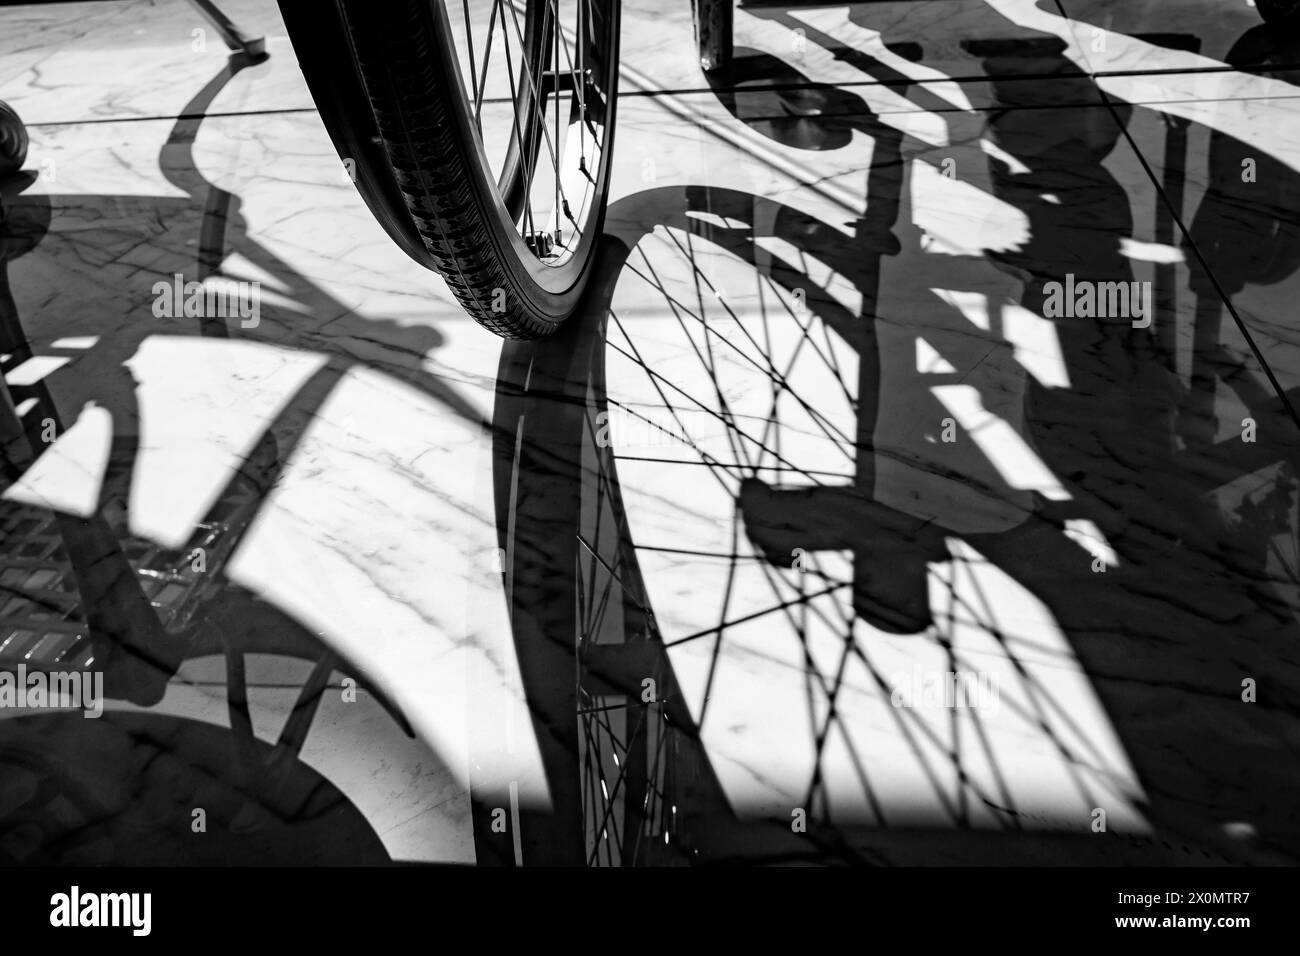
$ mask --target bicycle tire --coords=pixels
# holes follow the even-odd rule
[[[499,179],[490,169],[461,70],[446,7],[436,0],[335,0],[327,4],[282,0],[281,8],[317,105],[340,154],[356,163],[356,181],[373,213],[410,256],[441,274],[459,302],[476,321],[503,338],[532,339],[553,333],[575,310],[590,275],[594,250],[602,227],[611,171],[617,81],[619,2],[612,0],[588,8],[590,81],[600,93],[604,134],[594,176],[585,171],[595,190],[579,227],[575,220],[576,245],[562,266],[548,265],[532,251],[515,223],[518,172],[507,162]],[[526,4],[528,58],[537,65],[553,33],[533,26],[548,0],[519,0]],[[511,149],[540,148],[541,138],[532,130],[513,139]]]

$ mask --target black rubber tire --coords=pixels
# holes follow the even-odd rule
[[[701,68],[708,74],[726,68],[731,62],[733,55],[734,0],[692,0],[695,34]]]
[[[1271,25],[1280,27],[1291,28],[1300,27],[1300,0],[1256,0],[1256,6],[1263,19]]]
[[[407,253],[442,274],[458,300],[476,321],[502,337],[529,339],[551,334],[575,310],[586,283],[603,222],[610,175],[616,95],[619,19],[619,0],[608,1],[591,45],[599,47],[596,71],[606,102],[605,142],[595,180],[595,197],[576,252],[562,267],[547,266],[533,255],[520,237],[502,195],[512,190],[490,172],[474,128],[446,15],[440,0],[330,0],[326,3],[281,0],[286,22],[324,121],[342,156],[360,156],[357,182],[373,212]],[[350,63],[327,62],[313,47],[328,39],[338,53],[339,32],[322,24],[335,16]],[[358,135],[341,127],[355,125],[374,132],[380,151],[344,152]],[[543,0],[528,0],[530,14]]]

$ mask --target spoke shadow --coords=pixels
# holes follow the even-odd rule
[[[1296,784],[1286,754],[1296,676],[1286,667],[1300,603],[1268,553],[1291,522],[1296,435],[1260,368],[1238,367],[1236,392],[1273,426],[1264,448],[1185,441],[1187,394],[1161,332],[1176,321],[1170,288],[1157,289],[1153,329],[1124,316],[1053,319],[1063,381],[1023,374],[1019,391],[962,365],[929,377],[906,410],[915,433],[934,432],[946,406],[924,392],[966,385],[987,409],[1023,404],[1019,438],[1056,481],[1025,494],[1012,473],[942,466],[882,437],[898,353],[899,325],[960,333],[981,355],[1012,356],[1015,322],[1044,317],[1053,282],[1134,283],[1126,242],[1136,231],[1127,191],[1106,164],[1135,113],[1126,103],[1062,108],[1058,92],[1024,78],[1077,72],[1054,38],[975,45],[998,101],[980,128],[1000,151],[987,161],[990,193],[1028,220],[1028,241],[981,256],[935,255],[903,212],[917,161],[938,166],[941,156],[917,152],[850,90],[817,84],[771,55],[743,49],[715,92],[730,114],[783,146],[831,153],[862,133],[873,140],[864,214],[846,231],[784,203],[736,190],[688,187],[646,190],[610,209],[611,243],[586,321],[547,344],[506,347],[498,387],[498,508],[503,547],[510,552],[517,643],[550,640],[546,669],[572,667],[576,634],[579,698],[554,700],[534,713],[539,726],[559,726],[573,707],[637,709],[670,729],[672,758],[651,758],[645,779],[629,783],[639,731],[602,726],[618,759],[594,775],[602,787],[569,794],[571,814],[623,815],[623,860],[636,858],[636,814],[599,795],[613,790],[688,809],[673,817],[643,814],[641,834],[662,838],[672,859],[940,860],[929,830],[989,826],[1013,843],[971,834],[969,859],[1023,861],[1027,845],[1097,860],[1291,859],[1300,848],[1288,810],[1231,783],[1248,776],[1275,797]],[[850,752],[866,804],[885,830],[862,832],[821,777],[822,756],[850,737],[836,697],[853,689],[845,668],[861,665],[882,699],[894,690],[888,669],[872,663],[892,635],[930,634],[950,672],[980,667],[955,636],[958,622],[984,630],[1014,667],[1007,695],[1019,719],[1042,730],[1081,806],[1106,808],[1129,759],[1142,786],[1134,800],[1155,835],[1070,844],[1052,831],[1087,830],[1087,822],[1018,806],[976,712],[927,721],[895,711],[896,732],[930,781],[934,799],[915,794],[916,813],[883,810],[881,771]],[[735,815],[707,736],[710,692],[728,634],[743,634],[756,612],[730,611],[732,581],[746,573],[771,586],[766,634],[787,631],[802,646],[815,767],[797,804],[812,813],[812,850],[790,835],[789,817],[746,826]],[[1077,700],[1036,669],[1037,648],[1005,581],[1027,589],[1068,643],[1122,743],[1118,760]],[[995,528],[960,526],[951,509],[900,505],[898,463],[977,490],[1004,519]],[[711,473],[735,509],[732,546],[693,552],[698,534],[680,523],[664,538],[665,501],[700,497]],[[800,467],[773,439],[784,426],[847,449],[853,469]],[[1231,483],[1280,461],[1284,474],[1267,506],[1225,514],[1218,498]],[[670,435],[670,451],[638,452],[599,438],[612,417]],[[717,251],[745,264],[773,294],[734,305]],[[691,706],[675,648],[706,642],[702,699]],[[728,592],[711,596],[669,562],[721,561]],[[1241,677],[1277,673],[1281,695],[1267,709],[1241,703]],[[723,599],[715,625],[682,633],[676,603]],[[833,389],[794,381],[792,351],[816,354]],[[982,325],[957,296],[900,296],[900,282],[983,296]],[[846,429],[816,406],[837,389],[848,395],[854,421]],[[767,413],[739,393],[736,367],[773,394]],[[620,273],[641,291],[635,308],[620,316],[614,293]],[[989,268],[1017,282],[1016,300],[995,302]],[[645,674],[667,695],[657,707],[636,704]],[[1244,842],[1225,837],[1224,824],[1246,820],[1260,838]],[[837,665],[813,636],[819,629],[841,634]],[[858,55],[863,71],[905,88],[905,79]],[[842,345],[856,358],[856,377],[832,360]],[[575,563],[586,570],[575,595],[562,582]],[[835,283],[848,283],[861,303],[855,312]],[[689,457],[692,482],[668,477]],[[783,324],[797,344],[773,351]],[[651,384],[638,392],[627,379],[638,368]],[[575,482],[584,490],[577,503],[560,505]],[[1007,576],[994,594],[990,568]]]

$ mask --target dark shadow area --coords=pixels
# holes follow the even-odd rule
[[[6,721],[0,744],[0,805],[4,813],[0,833],[0,865],[89,866],[213,866],[374,865],[389,862],[382,844],[362,814],[335,787],[303,763],[294,761],[272,802],[257,788],[247,788],[227,730],[199,722],[147,714],[107,713],[98,720],[85,720],[78,714],[45,715]],[[271,746],[259,743],[262,758],[270,758]]]
[[[1169,122],[1155,229],[1157,242],[1186,249],[1192,287],[1175,288],[1173,268],[1156,269],[1153,325],[1136,328],[1129,317],[1053,319],[1069,387],[1026,381],[1022,435],[1069,496],[1021,505],[1013,487],[984,481],[977,493],[1020,517],[999,533],[967,532],[880,500],[880,471],[903,453],[882,440],[883,326],[898,320],[889,264],[924,256],[921,231],[907,217],[915,150],[854,91],[816,83],[777,55],[743,48],[713,89],[729,116],[814,165],[861,134],[874,143],[857,216],[844,228],[777,199],[731,188],[669,187],[646,190],[616,204],[587,310],[552,340],[503,347],[493,425],[496,514],[515,646],[555,806],[520,812],[524,863],[717,864],[726,862],[1148,864],[1293,862],[1300,854],[1296,755],[1297,477],[1300,443],[1293,403],[1262,348],[1224,348],[1225,328],[1253,341],[1251,320],[1232,308],[1241,290],[1283,282],[1300,267],[1297,173],[1263,156],[1249,185],[1240,170],[1259,151],[1216,130],[1210,138],[1210,184],[1194,216],[1182,220],[1188,125]],[[297,756],[333,670],[365,675],[365,661],[341,661],[302,625],[229,582],[222,573],[335,386],[353,368],[378,368],[477,426],[479,413],[424,367],[443,340],[436,330],[358,314],[251,237],[239,197],[205,180],[192,152],[202,119],[178,120],[159,159],[165,176],[185,197],[37,196],[31,176],[6,181],[0,196],[0,350],[4,373],[57,348],[15,303],[16,261],[46,288],[96,289],[47,306],[78,309],[99,339],[77,355],[118,428],[96,513],[83,519],[0,501],[0,668],[104,669],[109,697],[153,705],[185,658],[224,655],[230,731],[145,713],[86,722],[63,714],[0,721],[0,861],[8,863],[383,862],[383,847],[357,810]],[[967,771],[989,756],[976,738],[939,755],[933,812],[887,810],[871,767],[859,768],[876,827],[843,817],[822,776],[821,760],[837,735],[839,681],[815,672],[809,625],[816,595],[843,596],[844,618],[828,625],[883,693],[890,680],[856,639],[864,628],[940,645],[951,668],[965,666],[931,597],[935,565],[958,565],[952,541],[972,547],[1051,610],[1137,771],[1153,838],[1046,831],[998,786],[976,785]],[[701,734],[710,712],[693,713],[664,646],[668,606],[655,606],[644,563],[646,533],[618,476],[626,458],[601,437],[599,414],[622,411],[605,367],[614,352],[638,362],[638,316],[610,310],[620,276],[635,274],[693,341],[751,362],[781,397],[763,421],[732,414],[721,375],[707,368],[714,395],[679,395],[663,371],[640,363],[667,408],[693,401],[741,449],[752,449],[772,466],[696,456],[694,483],[724,478],[734,506],[730,552],[705,555],[756,571],[779,603],[771,620],[805,652],[810,698],[829,704],[816,718],[803,833],[787,817],[745,821],[733,812]],[[1134,283],[1124,241],[1139,231],[1128,193],[1107,164],[1142,110],[1108,98],[1064,56],[1062,42],[1006,24],[1010,39],[969,42],[997,99],[982,129],[1007,158],[987,159],[992,195],[1025,215],[1030,240],[1011,251],[943,258],[949,290],[980,292],[971,278],[985,264],[1022,283],[1022,308],[1041,317],[1054,282]],[[167,550],[131,535],[126,521],[141,418],[128,360],[155,334],[238,339],[323,355],[325,363],[278,414],[183,549]],[[233,253],[273,278],[292,307],[264,301],[258,330],[215,316],[142,322],[156,279],[217,279]],[[16,481],[76,419],[59,413],[55,385],[10,386],[0,416],[5,487]],[[314,666],[274,747],[254,738],[245,667],[250,652],[298,656]],[[801,347],[826,358],[826,378],[851,397],[855,426],[845,434],[812,406],[765,350],[778,324],[798,323]],[[1075,716],[1020,664],[995,605],[978,619],[1014,663],[1035,720],[1064,764],[1089,763],[1051,728]],[[804,310],[769,305],[743,320],[710,285],[710,256],[721,250]],[[852,456],[851,477],[811,476],[774,437],[792,407],[807,428]],[[955,114],[953,104],[867,54],[814,31],[806,38],[938,116]],[[492,837],[492,811],[510,798],[500,787],[471,793],[479,862],[512,864],[514,846]],[[638,243],[671,230],[699,302],[682,302]],[[939,298],[916,297],[927,318],[1008,355],[1004,316],[979,329]],[[1235,47],[1233,63],[1258,71],[1297,61],[1270,33],[1252,30]],[[1196,298],[1191,376],[1179,375],[1176,313],[1185,295]],[[183,111],[199,118],[248,60],[236,55]],[[1117,560],[1101,563],[1065,533],[1080,519],[1099,529]],[[930,760],[935,729],[900,715],[896,726],[919,761]],[[193,844],[192,807],[239,826]],[[724,594],[715,628],[675,640],[718,640],[738,623]],[[826,267],[861,300],[851,310],[808,263]],[[1220,426],[1241,412],[1254,421],[1258,437],[1244,442]],[[947,413],[936,398],[914,410],[918,422],[940,422]],[[854,353],[853,375],[830,360],[832,338]],[[954,484],[979,485],[957,466],[926,465]],[[885,40],[890,52],[924,63],[924,48]],[[807,556],[806,591],[780,590]],[[820,562],[833,552],[849,556],[847,576]],[[1173,49],[1195,48],[1184,36],[1146,38]],[[934,382],[976,388],[959,368]],[[736,319],[730,342],[706,317]],[[1096,793],[1081,776],[1067,783],[1084,801]],[[695,483],[655,490],[689,499]],[[854,22],[878,26],[865,4]]]
[[[185,198],[38,194],[31,173],[6,179],[0,198],[0,349],[6,374],[34,356],[63,353],[42,335],[42,318],[76,310],[79,331],[98,333],[92,346],[73,349],[74,366],[94,376],[94,404],[109,411],[114,423],[113,445],[95,513],[82,519],[7,500],[0,502],[0,668],[8,671],[103,672],[105,697],[148,706],[158,702],[183,659],[224,654],[230,731],[196,729],[200,754],[176,754],[193,771],[242,787],[250,802],[244,813],[277,813],[306,770],[296,759],[333,669],[353,673],[409,735],[405,718],[365,679],[363,662],[343,661],[296,621],[228,580],[222,573],[333,388],[350,369],[371,366],[429,395],[453,414],[478,424],[481,415],[422,365],[443,339],[434,328],[360,315],[249,236],[239,197],[206,181],[192,152],[207,109],[234,75],[259,61],[238,53],[184,108],[160,154],[160,170]],[[283,407],[180,550],[163,548],[128,531],[131,480],[138,454],[140,412],[129,362],[148,338],[158,335],[240,339],[319,354],[325,363]],[[227,257],[237,254],[273,280],[288,304],[262,300],[258,327],[243,329],[238,316],[209,314],[152,320],[155,282],[220,280]],[[378,840],[351,837],[353,808],[319,808],[319,796],[290,805],[276,826],[284,828],[265,847],[269,862],[373,863]],[[77,420],[77,412],[59,414],[57,387],[44,382],[5,386],[0,421],[5,487],[17,480]],[[314,663],[291,716],[272,748],[254,737],[245,676],[246,656],[255,653],[294,656]],[[146,852],[115,839],[102,863],[167,863],[185,840],[160,833],[158,846]],[[50,861],[82,838],[64,835],[57,846],[25,838],[8,862]],[[37,315],[20,316],[13,288],[21,281],[57,290]],[[28,753],[31,735],[25,718],[0,721],[0,750]],[[209,838],[210,861],[245,859],[239,837]],[[0,842],[29,831],[25,816],[4,816],[0,806]],[[130,786],[132,764],[121,764],[115,787]],[[80,718],[59,731],[73,748]],[[226,765],[200,766],[224,747]],[[107,826],[143,826],[137,813]],[[343,828],[332,838],[319,835],[337,824]],[[232,805],[224,796],[209,811]],[[172,720],[144,715],[132,721]],[[12,278],[21,259],[22,279]]]
[[[880,284],[886,260],[916,246],[917,230],[899,214],[910,181],[901,133],[880,121],[854,91],[817,84],[771,54],[741,49],[714,89],[729,114],[779,144],[815,153],[842,148],[857,130],[874,141],[862,212],[851,234],[774,200],[726,188],[670,187],[640,192],[611,208],[612,238],[586,317],[550,342],[505,349],[498,392],[498,516],[525,683],[550,689],[534,699],[535,725],[558,753],[552,785],[567,840],[585,826],[588,862],[834,862],[1148,864],[1293,862],[1300,854],[1300,823],[1288,795],[1299,783],[1294,742],[1300,679],[1293,664],[1300,600],[1293,562],[1300,432],[1264,355],[1227,357],[1218,345],[1224,297],[1248,282],[1274,282],[1295,272],[1294,170],[1270,165],[1268,191],[1234,192],[1247,147],[1216,130],[1211,147],[1212,182],[1190,229],[1191,293],[1214,305],[1197,307],[1194,373],[1185,383],[1175,369],[1177,290],[1170,269],[1156,269],[1153,321],[1147,327],[1130,316],[1053,318],[1070,387],[1052,389],[1027,379],[1023,437],[1069,494],[1058,501],[1037,494],[1020,524],[999,534],[964,533],[883,505],[875,497],[878,444],[881,311],[895,291]],[[673,609],[653,606],[637,559],[644,534],[619,491],[619,451],[597,441],[599,415],[618,411],[603,366],[615,350],[639,364],[637,318],[609,312],[619,272],[646,279],[651,302],[690,330],[702,364],[717,350],[740,362],[769,340],[768,323],[798,322],[810,349],[820,333],[806,316],[776,308],[756,318],[709,306],[729,319],[726,336],[708,330],[711,255],[726,250],[786,293],[805,293],[808,313],[857,353],[856,435],[836,437],[856,453],[856,480],[838,487],[803,473],[762,442],[780,422],[745,422],[729,410],[722,380],[706,398],[680,393],[650,365],[643,368],[663,398],[715,417],[739,447],[749,441],[792,472],[789,485],[758,478],[751,462],[721,462],[695,448],[684,421],[665,426],[701,457],[693,474],[718,474],[735,489],[736,529],[771,568],[789,569],[799,550],[851,552],[853,580],[822,582],[851,590],[853,614],[882,631],[908,635],[936,625],[926,588],[927,565],[947,560],[946,540],[964,540],[1046,605],[1070,644],[1137,772],[1154,837],[1076,838],[1048,831],[994,790],[979,792],[962,769],[979,751],[948,755],[965,792],[937,818],[884,817],[879,828],[839,822],[815,771],[802,806],[813,808],[807,837],[792,838],[789,818],[742,822],[731,809],[702,744],[699,724],[681,698],[656,620]],[[971,42],[996,95],[986,132],[1010,160],[988,158],[993,193],[1029,219],[1029,242],[987,259],[1024,286],[1020,306],[1041,317],[1053,282],[1135,283],[1124,241],[1138,232],[1127,191],[1107,165],[1139,111],[1101,94],[1063,96],[1054,82],[1083,83],[1058,37]],[[1180,243],[1179,182],[1188,129],[1170,121],[1154,231],[1167,246]],[[697,308],[658,281],[640,240],[668,229],[695,277]],[[1258,436],[1246,441],[1189,423],[1224,403],[1227,395],[1258,423]],[[853,315],[802,267],[803,254],[849,281],[863,302]],[[906,88],[905,77],[828,38],[808,36],[882,81]],[[1065,533],[1079,519],[1099,529],[1118,560],[1101,563]],[[1239,42],[1242,62],[1268,63],[1270,39],[1261,28]],[[1043,707],[1039,721],[1069,714],[1021,668],[1027,694]],[[821,688],[831,711],[814,742],[819,754],[835,724],[833,685]],[[974,803],[1001,823],[993,833],[973,829]],[[775,363],[754,373],[788,389]],[[1162,45],[1192,50],[1195,38],[1165,36]],[[1013,660],[994,608],[989,626]],[[1089,761],[1058,739],[1061,759]],[[577,665],[575,692],[556,677]],[[804,640],[795,619],[771,623]],[[657,495],[692,495],[686,481]],[[710,556],[737,565],[742,549]],[[729,625],[724,612],[715,631],[719,648]],[[1262,232],[1270,242],[1243,244],[1244,234]],[[913,100],[924,109],[933,97],[919,89]],[[647,675],[662,696],[646,701]],[[948,258],[958,283],[964,263]],[[745,339],[744,355],[725,336]]]

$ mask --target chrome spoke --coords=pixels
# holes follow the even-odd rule
[[[589,0],[462,0],[444,5],[459,52],[459,65],[477,137],[488,171],[495,176],[515,232],[538,260],[549,268],[563,268],[590,243],[589,219],[598,206],[611,103],[606,102],[613,64],[595,60],[617,18]],[[512,118],[494,115],[507,107]]]
[[[469,0],[462,0],[462,4],[465,20],[467,43],[469,49],[471,76],[471,93],[477,105],[479,102],[477,72],[474,47],[472,22],[469,11]],[[475,120],[479,128],[480,136],[482,132],[478,113],[476,109]]]
[[[474,105],[475,119],[479,126],[481,136],[481,113],[483,98],[487,84],[488,71],[492,49],[492,40],[495,29],[496,17],[500,4],[500,0],[493,4],[489,25],[484,57],[482,76],[482,83],[474,91]],[[467,17],[466,26],[467,35],[472,36],[472,24]]]
[[[534,114],[542,130],[551,160],[558,190],[560,175],[560,165],[550,132],[546,127],[544,109],[540,105],[542,101],[541,92],[525,56],[522,69],[528,73],[527,78],[533,91],[532,103]],[[519,42],[523,47],[524,41],[518,22],[514,5],[510,3],[511,16]],[[531,177],[526,184],[525,196],[531,196]],[[560,30],[558,22],[555,31],[558,37]],[[557,118],[559,96],[557,94]]]
[[[528,152],[522,146],[524,139],[519,125],[518,106],[518,95],[514,77],[513,61],[510,50],[509,32],[503,30],[503,40],[505,45],[508,76],[511,90],[512,108],[512,118],[516,140],[521,144],[521,161],[524,167],[525,202],[523,216],[529,234],[535,232],[531,214],[531,203],[528,198],[535,169],[530,170],[526,157]],[[526,51],[522,51],[524,56],[526,62]],[[521,48],[523,43],[521,38]]]

